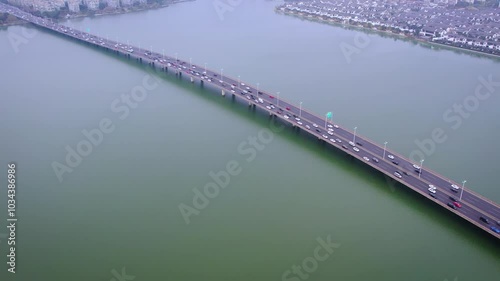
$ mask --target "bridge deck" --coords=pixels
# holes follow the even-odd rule
[[[284,122],[295,126],[337,148],[408,187],[425,197],[497,238],[500,238],[500,233],[496,233],[489,227],[494,226],[500,229],[500,206],[494,202],[468,189],[463,189],[461,208],[452,209],[447,204],[452,202],[450,197],[458,198],[462,190],[452,190],[451,185],[461,185],[426,168],[422,168],[419,176],[410,160],[390,150],[384,150],[383,146],[379,145],[365,137],[358,135],[354,136],[353,132],[327,121],[322,117],[282,99],[278,99],[270,94],[244,82],[225,75],[221,77],[218,72],[168,56],[163,55],[102,38],[39,18],[11,6],[0,3],[0,12],[6,12],[30,22],[38,26],[81,41],[148,63],[153,66],[181,75],[187,76],[196,81],[207,83],[218,89],[243,100],[247,101],[252,105],[280,119]],[[438,191],[432,197],[429,191],[429,185],[434,185]],[[480,220],[480,216],[487,218],[491,221],[487,224]],[[355,147],[348,144],[355,138]],[[401,178],[395,175],[396,170],[400,174]],[[388,159],[389,154],[394,159]],[[378,158],[378,163],[373,159]],[[394,161],[399,163],[395,166]]]

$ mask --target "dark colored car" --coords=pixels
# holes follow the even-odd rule
[[[458,191],[452,188],[450,188],[451,191],[457,193]]]
[[[320,129],[316,129],[317,132],[321,132],[321,130]]]
[[[448,198],[454,202],[455,202],[459,201],[457,200],[453,197],[451,196]]]
[[[434,198],[436,198],[436,195],[433,193],[429,193],[430,196]]]
[[[451,208],[456,210],[456,209],[455,205],[451,203],[447,203],[447,205]]]
[[[344,149],[348,149],[348,148],[346,145],[342,145],[342,146]]]
[[[499,233],[500,235],[500,229],[494,226],[491,226],[490,229],[496,233]]]
[[[358,146],[363,146],[363,144],[359,142],[356,142],[356,144],[360,145]]]
[[[393,164],[398,165],[400,163],[397,161],[392,161]]]
[[[403,171],[403,174],[407,176],[409,176],[409,174],[405,171]]]
[[[480,219],[482,221],[487,224],[489,224],[489,220],[486,218],[481,216]]]

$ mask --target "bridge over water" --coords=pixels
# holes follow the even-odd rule
[[[424,198],[435,203],[495,237],[500,239],[500,205],[488,199],[433,171],[415,164],[408,159],[364,137],[330,122],[326,116],[321,116],[274,96],[258,87],[243,82],[213,70],[168,56],[103,38],[58,24],[50,20],[37,17],[23,11],[15,7],[0,3],[0,12],[5,12],[27,21],[39,27],[126,57],[137,62],[147,64],[156,69],[186,78],[193,82],[209,85],[225,96],[243,100],[251,106],[269,114],[287,124],[300,129],[320,139],[329,145],[348,154],[376,170],[397,181],[419,194]]]

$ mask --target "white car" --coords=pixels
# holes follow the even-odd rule
[[[330,135],[333,135],[333,132],[331,131],[326,132]]]
[[[357,147],[353,147],[353,150],[357,152],[359,152],[359,149]]]
[[[454,184],[452,184],[451,187],[455,190],[459,190],[459,186],[458,186]]]
[[[284,115],[285,120],[286,119],[288,119],[290,118],[286,115]]]
[[[266,106],[267,109],[270,110],[271,110],[271,107],[270,106]]]
[[[332,128],[332,125],[330,124],[327,125],[328,128]]]
[[[221,80],[218,81],[222,84],[223,84],[223,81]]]
[[[434,187],[429,187],[428,191],[434,194],[436,193],[436,188]]]
[[[335,143],[337,142],[333,139],[330,139],[331,142]]]
[[[297,117],[295,119],[296,121],[300,121],[301,119]]]
[[[313,127],[318,128],[318,125],[315,123],[313,123]]]
[[[394,159],[394,156],[390,154],[387,156],[389,159]]]
[[[246,98],[250,100],[251,98],[251,97],[247,95]]]
[[[260,104],[264,103],[263,99],[262,98],[258,98],[259,103],[262,103]]]
[[[299,121],[296,123],[299,125],[303,125],[303,123]]]
[[[242,86],[246,86],[245,85],[242,81],[241,84]]]
[[[353,146],[354,147],[355,147],[355,143],[351,141],[349,141],[349,145]]]
[[[369,161],[370,159],[368,157],[364,156],[363,158],[365,161]]]
[[[436,187],[434,185],[430,184],[428,185],[430,189],[431,188],[435,189]]]
[[[304,126],[308,129],[310,129],[312,128],[308,125]]]
[[[250,90],[250,88],[248,87],[245,88],[248,90]]]
[[[340,143],[342,143],[342,141],[338,138],[335,140]]]
[[[321,135],[325,138],[328,139],[328,136],[326,135]]]
[[[235,93],[235,90],[231,90],[232,93]],[[203,80],[203,77],[202,78]]]
[[[414,169],[415,169],[419,170],[420,168],[421,167],[415,164],[413,164]]]
[[[398,172],[394,172],[394,175],[399,178],[402,178],[401,174]]]
[[[331,128],[326,129],[329,131],[333,131],[331,132],[335,131]]]
[[[339,126],[335,124],[333,125],[335,128],[339,128]]]

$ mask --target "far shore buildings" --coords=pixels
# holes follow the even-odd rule
[[[50,12],[59,10],[67,6],[69,11],[73,13],[77,13],[81,11],[81,7],[86,7],[87,9],[92,11],[99,10],[101,3],[107,7],[116,8],[131,6],[137,3],[140,4],[146,4],[148,0],[7,0],[8,3],[22,8],[26,8],[42,12]]]
[[[386,0],[382,1],[364,0],[315,0],[306,2],[289,2],[277,8],[284,12],[295,14],[309,18],[361,26],[372,29],[418,38],[437,43],[489,53],[500,55],[500,8],[466,9],[450,8],[455,2],[447,0],[437,0],[432,3],[428,1],[394,1]]]

